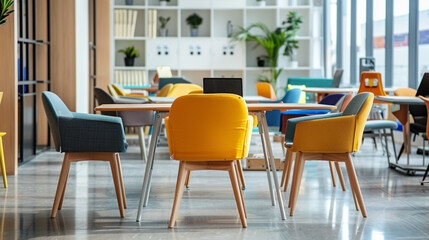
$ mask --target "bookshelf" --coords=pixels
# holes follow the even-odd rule
[[[298,67],[290,67],[287,57],[281,56],[277,67],[284,69],[279,80],[279,87],[286,87],[287,77],[301,77],[322,76],[322,52],[323,42],[321,29],[322,9],[320,0],[266,0],[266,6],[261,8],[256,0],[170,0],[166,6],[161,6],[159,0],[134,0],[134,5],[126,5],[124,0],[110,0],[114,2],[112,10],[113,20],[111,29],[115,29],[115,10],[138,11],[134,37],[119,37],[114,35],[112,39],[112,65],[114,66],[112,74],[112,81],[115,81],[115,70],[143,71],[148,84],[155,74],[157,66],[164,65],[170,66],[174,75],[184,77],[194,83],[202,85],[202,77],[242,77],[244,81],[244,91],[246,95],[256,95],[255,85],[259,74],[267,74],[268,67],[258,67],[256,57],[266,54],[261,46],[254,49],[254,43],[247,43],[233,42],[228,37],[227,26],[229,20],[233,26],[233,31],[237,31],[240,26],[246,27],[253,23],[262,22],[273,29],[281,24],[286,18],[290,11],[296,11],[305,19],[297,38],[300,44],[298,51]],[[126,67],[123,60],[124,56],[116,51],[128,46],[135,46],[140,52],[141,56],[137,58],[133,67]],[[190,28],[186,23],[186,18],[195,12],[204,19],[199,29],[199,37],[191,37]],[[156,12],[156,18],[162,16],[171,18],[167,25],[168,33],[167,37],[161,36],[159,28],[160,24],[158,19],[156,19],[156,28],[153,24],[153,12]]]

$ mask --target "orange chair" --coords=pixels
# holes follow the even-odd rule
[[[383,88],[381,74],[377,72],[363,72],[361,73],[360,82],[360,86],[358,92],[358,94],[364,92],[370,92],[374,94],[374,96],[388,96],[385,92]],[[374,101],[375,104],[387,104],[384,102]]]
[[[262,82],[258,82],[257,84],[256,82],[257,95],[260,96],[267,98],[268,98],[273,101],[276,101],[277,99],[275,92],[271,84],[270,83]]]
[[[394,93],[395,96],[404,96],[415,97],[417,92],[415,89],[409,88],[399,88],[395,90]]]

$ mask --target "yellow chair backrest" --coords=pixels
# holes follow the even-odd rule
[[[395,90],[394,93],[395,96],[407,96],[412,97],[416,96],[417,91],[415,89],[409,88],[399,88]]]
[[[0,92],[0,104],[2,100],[3,92]]]
[[[242,159],[247,156],[253,122],[253,118],[249,116],[245,101],[241,97],[231,94],[193,94],[180,97],[175,100],[172,105],[169,116],[165,119],[170,155],[173,159],[184,161],[226,161]]]
[[[271,84],[270,83],[262,82],[258,82],[260,83],[256,83],[257,95],[260,96],[271,99],[272,101],[276,101],[277,99],[275,92]]]
[[[374,96],[375,95],[371,94],[364,103],[360,110],[355,116],[356,116],[355,126],[355,130],[352,153],[358,151],[360,147],[362,142],[362,138],[366,122],[368,118],[369,113],[371,110],[374,100]],[[352,100],[349,104],[352,103],[353,99]]]
[[[192,92],[197,90],[201,90],[203,89],[199,86],[194,84],[174,84],[174,85],[167,97],[171,97],[174,98],[182,96],[187,95]]]
[[[427,109],[428,115],[429,118],[429,98],[426,98],[422,96],[419,96],[419,98],[423,100],[425,103]],[[427,121],[426,132],[427,136],[429,136],[429,121]]]
[[[169,83],[171,84],[166,84],[156,95],[156,97],[167,97],[169,93],[173,87],[173,84]]]
[[[114,84],[110,85],[112,86],[114,90],[117,94],[117,95],[122,96],[126,96],[126,93],[119,88],[119,87]]]
[[[119,98],[119,96],[116,92],[112,85],[110,83],[107,87],[110,94],[115,98]]]
[[[360,82],[360,86],[358,92],[359,93],[366,92],[370,92],[374,94],[376,96],[388,96],[385,92],[383,88],[381,74],[377,72],[363,72],[361,73]],[[387,104],[384,102],[374,101],[374,103],[381,104]]]

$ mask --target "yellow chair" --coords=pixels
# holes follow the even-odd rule
[[[242,225],[242,227],[247,227],[245,207],[243,196],[238,184],[235,162],[246,157],[248,153],[253,123],[253,117],[248,115],[247,107],[245,101],[241,97],[231,94],[194,94],[180,97],[173,102],[169,116],[165,118],[165,123],[167,132],[170,158],[180,161],[174,202],[169,225],[170,228],[174,227],[180,203],[182,196],[186,177],[190,171],[201,170],[219,170],[228,171]]]
[[[161,90],[160,89],[156,95],[156,97],[166,97],[169,93],[173,87],[173,84],[169,84],[165,85]]]
[[[339,162],[345,162],[357,211],[359,208],[364,218],[367,216],[358,181],[350,154],[359,150],[361,143],[366,121],[369,113],[371,109],[374,97],[373,93],[362,93],[355,96],[350,102],[343,113],[320,115],[297,118],[288,120],[285,139],[285,147],[291,152],[297,154],[295,164],[290,197],[289,201],[290,215],[293,216],[300,186],[304,165],[306,160],[314,160],[333,161],[338,166]]]
[[[4,154],[3,150],[2,137],[6,135],[6,133],[4,132],[0,132],[0,161],[2,173],[3,178],[4,188],[6,188],[8,187],[7,182],[7,178],[5,165]],[[3,93],[4,92],[0,92],[0,104],[2,99]]]
[[[110,85],[113,90],[116,94],[117,96],[122,97],[129,97],[138,98],[142,98],[146,99],[150,101],[150,100],[147,96],[136,94],[128,94],[126,93],[116,85],[114,84]],[[109,91],[110,93],[110,89],[108,86]],[[111,92],[112,96],[115,96],[112,94]]]
[[[199,86],[194,84],[174,84],[173,88],[171,90],[167,96],[167,97],[176,98],[182,96],[187,95],[192,92],[196,91],[200,91],[203,89]]]
[[[276,101],[277,99],[275,92],[271,84],[270,83],[262,82],[258,82],[257,84],[256,82],[257,95],[260,96],[267,98],[268,98],[273,101]]]

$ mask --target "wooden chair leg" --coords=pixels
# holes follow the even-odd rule
[[[58,208],[58,210],[61,210],[62,208],[65,195],[66,188],[68,180],[69,172],[67,172],[65,179],[64,187],[62,193],[60,201]]]
[[[55,218],[56,217],[59,206],[60,201],[64,190],[68,174],[70,167],[70,163],[71,163],[68,159],[68,153],[65,153],[65,154],[61,170],[58,183],[55,197],[51,213],[51,218]]]
[[[177,180],[175,196],[171,215],[170,219],[169,228],[173,228],[174,227],[177,216],[177,214],[183,194],[185,179],[188,174],[190,177],[190,171],[185,170],[186,164],[185,162],[181,161],[179,167]]]
[[[295,190],[296,186],[296,180],[298,176],[299,165],[302,153],[301,154],[300,152],[296,154],[295,162],[294,166],[293,179],[292,177],[291,189],[290,193],[289,198],[288,208],[290,208],[292,204],[294,197]]]
[[[189,188],[189,187],[191,176],[192,171],[188,171],[187,176],[186,174],[186,179],[185,184],[186,188],[190,189]]]
[[[122,189],[119,176],[118,165],[116,158],[117,157],[112,157],[114,158],[109,161],[111,163],[110,164],[112,175],[113,180],[116,193],[117,199],[120,215],[123,219],[125,217],[124,210],[124,208],[122,196]]]
[[[247,213],[246,208],[244,202],[244,198],[242,188],[243,190],[242,186],[239,185],[240,190],[240,194],[243,207],[245,216],[247,219]],[[234,163],[236,172],[236,176],[239,176],[239,169],[237,165],[239,164]],[[238,178],[238,182],[240,182],[239,180]]]
[[[345,162],[348,174],[351,187],[356,196],[357,200],[359,204],[359,207],[361,211],[363,217],[367,217],[367,215],[362,196],[358,180],[356,174],[354,166],[351,158],[349,154],[348,157],[348,158]]]
[[[243,229],[247,227],[247,223],[244,211],[244,205],[243,207],[244,202],[242,202],[240,194],[240,189],[238,184],[238,180],[236,175],[236,171],[234,168],[234,164],[235,163],[231,162],[231,166],[229,170],[228,170],[232,186],[234,192],[234,196],[236,201],[236,203],[240,217]]]
[[[4,188],[7,188],[8,186],[7,181],[7,177],[5,164],[3,148],[2,139],[2,137],[0,137],[0,161],[2,173]]]
[[[331,161],[329,161],[330,172],[331,174],[332,182],[334,187],[336,187],[335,175],[334,173],[333,166],[333,162]]]
[[[285,180],[284,187],[283,191],[286,192],[287,190],[288,185],[292,169],[292,165],[294,160],[294,155],[296,155],[295,153],[291,153],[290,157],[288,161],[287,171],[285,176]]]
[[[337,173],[338,176],[340,181],[341,186],[343,191],[346,191],[345,185],[342,173],[341,168],[339,164],[339,162],[335,162],[335,166]]]
[[[352,193],[355,206],[357,212],[358,211],[360,210],[359,207],[356,197],[356,195],[352,188],[351,189]]]
[[[124,209],[128,208],[127,207],[125,190],[123,180],[122,170],[120,158],[119,153],[116,153],[115,155],[118,167],[119,179],[120,181],[122,197]]]
[[[246,186],[244,178],[243,168],[241,162],[241,160],[237,160],[236,163],[237,163],[236,167],[237,165],[238,173],[240,178],[241,186],[243,190],[246,189]]]
[[[298,175],[296,181],[293,201],[291,206],[290,215],[291,216],[293,216],[296,205],[298,198],[299,190],[302,178],[305,162],[305,161],[302,156],[304,156],[301,154],[299,159],[296,159],[296,162],[300,161],[299,162]]]
[[[280,187],[283,187],[285,183],[286,179],[286,173],[288,169],[288,165],[290,158],[291,152],[289,151],[287,151],[285,157],[285,159],[283,171],[281,180]]]

